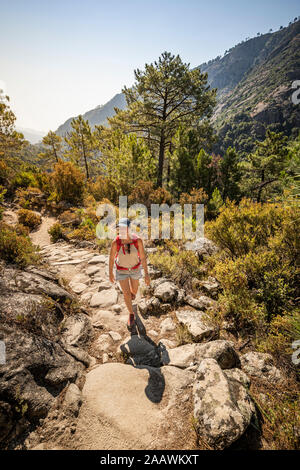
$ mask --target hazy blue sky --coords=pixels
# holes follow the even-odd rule
[[[143,69],[145,64],[157,60],[161,53],[166,50],[181,56],[182,60],[194,67],[217,56],[247,37],[254,37],[258,32],[265,33],[271,28],[276,31],[281,25],[285,26],[299,14],[299,0],[253,0],[249,2],[238,0],[83,0],[0,0],[0,81],[5,84],[7,93],[11,99],[11,106],[17,116],[17,125],[43,131],[54,130],[68,118],[82,113],[108,101],[125,86],[131,86],[134,80],[134,68]]]

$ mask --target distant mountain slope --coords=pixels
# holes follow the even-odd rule
[[[274,131],[284,131],[286,135],[297,135],[300,127],[300,112],[299,105],[292,104],[291,97],[293,92],[292,85],[294,80],[300,79],[300,20],[274,33],[269,33],[249,40],[236,46],[222,58],[218,58],[208,63],[199,66],[201,70],[207,72],[210,85],[218,88],[218,103],[214,112],[213,121],[221,136],[220,143],[216,149],[221,150],[230,145],[235,145],[238,150],[249,151],[253,143],[253,138],[263,138],[267,126],[271,125]]]
[[[114,107],[120,108],[125,110],[126,104],[125,96],[121,93],[115,95],[112,99],[102,106],[98,106],[94,109],[83,114],[84,119],[89,121],[91,127],[102,124],[103,125],[107,125],[107,117],[111,117],[115,114]],[[59,135],[64,136],[67,132],[71,130],[71,122],[73,118],[70,118],[63,124],[57,129],[56,133]]]
[[[41,142],[43,137],[46,135],[46,132],[38,131],[32,129],[17,127],[16,130],[24,135],[24,138],[30,142],[31,144],[35,144]]]
[[[239,151],[251,151],[255,137],[262,140],[268,125],[273,126],[273,130],[283,131],[288,135],[295,135],[299,132],[300,124],[299,106],[294,105],[291,100],[292,92],[292,82],[300,78],[300,22],[299,20],[275,32],[257,36],[232,47],[223,57],[218,57],[197,67],[203,72],[208,72],[208,81],[212,88],[218,88],[217,103],[212,120],[221,137],[214,150],[222,153],[227,146],[234,145]],[[123,94],[119,93],[104,105],[87,112],[83,116],[93,126],[97,124],[107,124],[107,117],[114,115],[114,107],[125,109],[127,103]],[[71,118],[58,128],[57,133],[63,136],[70,128]]]

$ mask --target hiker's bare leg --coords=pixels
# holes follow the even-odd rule
[[[139,279],[135,279],[129,278],[131,293],[133,294],[132,296],[132,300],[134,300],[136,296],[138,290],[139,284]]]
[[[130,289],[129,278],[123,280],[119,280],[120,285],[124,296],[124,300],[130,314],[134,314],[132,303],[131,291]]]

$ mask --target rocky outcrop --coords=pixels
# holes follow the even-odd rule
[[[217,337],[219,333],[218,328],[210,322],[202,311],[195,310],[179,309],[175,313],[179,323],[187,327],[188,332],[190,333],[192,337],[195,342],[208,341]]]
[[[204,237],[200,237],[196,239],[197,240],[187,242],[185,243],[184,248],[189,251],[193,251],[198,256],[199,260],[201,260],[206,256],[210,256],[217,252],[218,251],[218,247],[210,240]]]
[[[0,440],[3,440],[22,431],[31,423],[37,423],[40,418],[44,418],[54,404],[61,391],[70,383],[75,383],[81,380],[84,369],[89,363],[90,358],[87,352],[82,349],[89,341],[92,330],[88,317],[78,310],[73,317],[66,309],[65,302],[70,302],[73,298],[68,292],[60,286],[53,275],[46,270],[33,268],[23,271],[13,266],[2,265],[2,275],[0,281],[0,339],[5,345],[5,362],[0,364],[0,426],[2,430]]]
[[[278,382],[283,380],[283,376],[279,369],[274,366],[272,355],[258,352],[250,352],[241,356],[240,360],[241,360],[242,369],[248,374],[259,378],[268,380],[274,383]]]
[[[229,369],[237,367],[240,365],[239,356],[235,350],[232,342],[223,340],[216,340],[203,344],[195,343],[187,344],[173,348],[168,348],[162,349],[162,359],[164,364],[166,364],[182,368],[187,368],[195,365],[199,365],[203,359],[211,358],[217,361],[217,362],[222,369]]]

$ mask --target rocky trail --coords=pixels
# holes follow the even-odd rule
[[[41,291],[54,299],[63,298],[75,299],[82,310],[65,318],[47,319],[50,328],[59,333],[59,339],[52,344],[53,351],[49,357],[49,341],[44,341],[37,347],[31,339],[23,338],[21,355],[28,354],[23,371],[28,378],[24,388],[24,378],[20,379],[23,396],[28,398],[29,412],[35,419],[40,417],[39,425],[30,432],[21,446],[28,449],[198,449],[195,426],[208,448],[226,448],[243,435],[256,415],[255,407],[247,391],[250,381],[247,371],[253,375],[265,375],[270,380],[280,380],[280,374],[266,354],[252,353],[239,355],[232,342],[221,338],[219,329],[205,318],[205,311],[215,305],[215,297],[218,285],[215,279],[209,278],[203,283],[203,290],[196,300],[150,265],[151,287],[147,288],[141,279],[138,295],[133,303],[136,314],[136,326],[130,334],[126,326],[128,315],[122,293],[117,283],[112,285],[108,279],[108,254],[101,254],[88,247],[82,248],[66,242],[50,243],[48,229],[56,219],[44,217],[40,229],[31,234],[32,241],[41,248],[41,253],[47,264],[47,271],[35,268],[16,273],[9,267],[5,269],[6,291],[11,290],[10,300],[0,296],[0,305],[10,312],[18,305],[22,311],[27,301],[39,303]],[[178,346],[176,332],[179,326],[188,329],[192,343]],[[213,248],[209,240],[201,239],[193,246],[193,250],[210,255]],[[7,384],[3,391],[9,396],[11,371],[17,366],[11,362],[7,367]],[[16,333],[7,329],[7,334],[12,346],[16,343]],[[42,381],[38,375],[40,371],[47,372]],[[23,293],[16,292],[15,283]],[[156,248],[145,248],[148,252]]]

